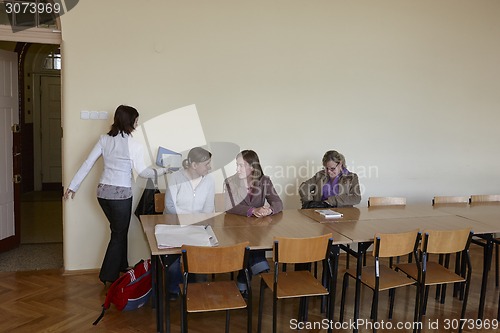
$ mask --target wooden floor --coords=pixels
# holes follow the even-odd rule
[[[156,332],[155,313],[149,304],[138,310],[130,312],[119,312],[112,306],[97,326],[92,326],[92,322],[98,317],[105,295],[105,291],[97,276],[97,272],[77,275],[64,275],[61,270],[8,273],[0,273],[0,332],[32,333],[47,332]],[[433,298],[429,299],[427,315],[424,319],[424,332],[449,331],[444,329],[445,321],[459,318],[460,302],[452,297],[449,288],[445,305],[437,303]],[[210,313],[190,315],[189,320],[190,332],[207,332],[212,333],[224,331],[224,313]],[[398,322],[408,323],[412,321],[414,292],[415,288],[410,287],[398,291],[392,325]],[[474,261],[473,285],[469,299],[467,317],[476,319],[478,306],[482,251],[476,246],[472,250]],[[291,332],[290,321],[297,317],[298,302],[291,300],[279,303],[279,332]],[[494,273],[490,272],[490,276],[485,315],[485,319],[494,320],[497,313],[499,289],[494,286]],[[240,311],[231,315],[231,332],[246,332],[246,312]],[[270,332],[272,317],[270,293],[266,297],[264,313],[263,332]],[[319,301],[313,300],[309,306],[309,321],[318,325],[324,317],[319,311]],[[171,332],[180,332],[179,319],[179,301],[173,301],[171,318],[172,322]],[[361,318],[368,318],[371,304],[371,291],[363,289],[363,300],[361,310]],[[259,277],[253,279],[254,295],[254,332],[257,325]],[[387,322],[387,298],[384,293],[379,305],[379,322]],[[354,283],[350,283],[346,319],[352,318],[352,308],[354,292]],[[339,319],[341,280],[339,277],[337,298],[335,310],[335,320]],[[430,322],[435,323],[439,321],[439,330],[434,330],[427,327]],[[491,332],[496,330],[490,329],[464,330],[471,332]],[[305,329],[306,332],[326,332],[326,329]],[[360,333],[372,330],[360,329]],[[352,330],[336,330],[342,332],[349,332]],[[388,332],[392,330],[379,330],[379,332]]]

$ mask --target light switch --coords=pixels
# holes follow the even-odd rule
[[[80,118],[84,120],[88,120],[90,118],[90,114],[89,111],[81,111],[80,114]]]
[[[104,120],[108,119],[108,112],[104,111],[100,111],[99,114],[99,119]]]
[[[91,111],[90,114],[90,119],[94,120],[99,119],[99,112],[95,111]]]

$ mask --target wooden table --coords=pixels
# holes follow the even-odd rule
[[[204,214],[176,215],[172,214],[158,215],[147,215],[141,216],[141,223],[151,251],[153,267],[153,282],[158,332],[164,332],[166,325],[166,332],[170,332],[169,303],[165,296],[168,276],[167,271],[170,264],[180,253],[180,248],[168,249],[158,249],[154,231],[155,225],[160,224],[178,225],[183,224],[207,225],[211,226],[218,240],[220,246],[230,245],[249,240],[251,250],[271,250],[273,246],[273,237],[278,236],[296,238],[317,236],[332,233],[334,248],[332,255],[334,267],[334,281],[336,280],[339,251],[339,244],[351,244],[351,239],[335,231],[327,224],[317,223],[296,210],[286,210],[281,213],[263,218],[248,217],[231,214]],[[165,315],[166,321],[162,320]]]
[[[483,247],[483,263],[482,282],[478,315],[478,319],[483,319],[484,315],[484,309],[487,287],[488,273],[491,267],[492,257],[494,238],[494,234],[499,233],[500,231],[500,202],[485,202],[483,203],[474,203],[469,205],[465,204],[457,205],[446,204],[434,205],[435,209],[466,218],[474,222],[473,230],[476,235],[485,240],[484,242],[474,242],[474,243]],[[476,224],[481,222],[481,225]],[[484,227],[487,229],[482,229]]]
[[[342,218],[326,219],[313,209],[301,210],[302,214],[322,224],[328,225],[334,230],[351,239],[354,243],[358,243],[358,252],[349,251],[357,257],[357,272],[359,277],[361,271],[363,254],[371,244],[376,233],[393,233],[413,230],[438,229],[446,230],[464,228],[471,228],[476,236],[483,238],[486,242],[478,244],[484,246],[484,261],[480,301],[478,313],[478,318],[483,319],[488,274],[491,263],[493,245],[492,241],[494,233],[500,232],[500,203],[492,204],[445,204],[432,206],[428,205],[387,206],[356,208],[334,208],[334,210],[343,214]],[[359,317],[359,300],[361,283],[357,279],[355,300],[354,321]]]
[[[433,217],[450,215],[454,214],[441,210],[435,209],[429,205],[408,205],[404,206],[383,206],[336,208],[332,208],[333,210],[343,214],[342,218],[327,219],[313,209],[300,210],[301,213],[320,223],[327,223],[343,221],[373,220],[380,219],[406,218],[417,217]]]

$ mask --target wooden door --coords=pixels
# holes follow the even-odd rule
[[[62,133],[61,122],[61,80],[59,76],[41,76],[41,101],[40,105],[41,115],[41,155],[42,177],[42,189],[52,190],[61,188],[62,177],[61,146]]]
[[[18,131],[19,123],[18,84],[17,57],[17,53],[0,50],[0,160],[0,251],[4,251],[18,246],[20,242],[20,224],[19,213],[20,177],[15,177],[20,172],[20,139]],[[17,184],[14,184],[14,179],[17,179]]]

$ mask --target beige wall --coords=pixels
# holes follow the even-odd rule
[[[96,0],[81,2],[62,18],[64,165],[64,184],[68,183],[100,134],[108,130],[109,121],[85,121],[79,119],[81,110],[113,111],[118,104],[125,103],[138,107],[142,122],[186,105],[196,105],[207,141],[228,141],[257,151],[266,170],[280,189],[286,208],[298,208],[297,185],[319,168],[322,155],[327,149],[336,149],[345,154],[349,167],[358,173],[364,190],[362,206],[369,195],[395,195],[408,197],[408,203],[429,202],[433,195],[463,195],[499,192],[500,160],[497,147],[500,137],[498,129],[500,101],[500,2],[495,0],[434,0],[322,1],[285,0],[233,1]],[[107,223],[97,204],[94,193],[102,165],[98,163],[73,200],[64,206],[65,265],[68,270],[94,268],[100,266],[109,235]],[[138,220],[133,219],[130,232],[130,260],[134,261],[149,254]],[[190,124],[179,124],[175,129],[180,130]]]

